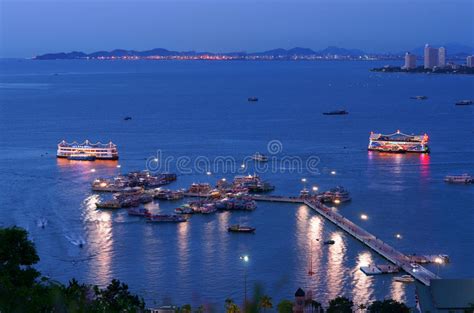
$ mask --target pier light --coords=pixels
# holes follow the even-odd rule
[[[226,178],[222,178],[221,181],[225,182],[226,180]]]
[[[115,167],[120,168],[121,168],[121,165],[120,164]]]
[[[209,171],[207,171],[206,174],[207,175],[209,176],[213,174]]]
[[[394,236],[398,239],[402,239],[402,235],[398,233]]]
[[[243,169],[245,169],[246,165],[245,167],[245,164],[241,164],[240,168],[241,167]]]
[[[361,214],[360,217],[362,220],[367,220],[368,218],[369,217],[365,214]]]
[[[97,171],[93,168],[89,171],[93,173],[94,172],[95,172]]]
[[[312,189],[314,192],[318,191],[318,187],[317,186],[313,186]]]
[[[154,158],[153,160],[154,162],[158,162],[160,160],[158,158]]]
[[[301,181],[304,183],[306,183],[307,179],[306,178],[302,178]]]
[[[332,170],[334,171],[331,171],[332,176],[333,175],[336,175],[336,171]]]
[[[342,202],[338,199],[335,199],[333,202],[336,204],[340,204]]]
[[[444,263],[443,259],[439,257],[436,257],[434,260],[435,263],[439,265]]]

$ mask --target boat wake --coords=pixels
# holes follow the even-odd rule
[[[73,236],[65,235],[66,239],[72,244],[81,248],[86,244],[86,242],[82,236]]]
[[[44,228],[47,226],[48,222],[49,221],[45,218],[39,218],[37,221],[37,227]]]

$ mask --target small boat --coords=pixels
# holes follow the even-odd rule
[[[150,213],[148,209],[144,208],[129,208],[128,210],[127,208],[128,215],[132,216],[136,216],[145,217],[149,215],[150,215]]]
[[[185,222],[188,220],[184,217],[179,215],[149,215],[147,216],[146,217],[148,222],[165,223],[176,223]]]
[[[268,161],[268,157],[265,155],[258,152],[255,153],[255,154],[251,156],[252,159],[259,162],[266,162]]]
[[[132,117],[128,116],[124,117],[124,119],[125,121],[132,120]]]
[[[428,97],[423,95],[420,96],[419,94],[418,96],[414,96],[410,97],[410,99],[419,100],[424,100],[428,99]]]
[[[258,98],[253,96],[254,97],[249,97],[248,100],[250,102],[254,102],[258,101]]]
[[[119,200],[114,199],[114,200],[105,201],[96,203],[96,207],[99,209],[116,209],[121,208],[122,205]]]
[[[409,283],[414,282],[414,278],[412,276],[408,275],[404,275],[400,276],[396,277],[395,276],[394,281],[398,282]]]
[[[67,157],[68,160],[83,161],[95,161],[96,159],[97,158],[93,155],[88,154],[84,153],[78,153],[76,154],[72,154],[68,156]]]
[[[323,112],[323,115],[345,115],[350,114],[345,110],[334,110],[336,111]]]
[[[448,183],[461,184],[467,184],[474,183],[474,177],[471,176],[467,174],[462,174],[460,175],[449,175],[445,177],[444,181]]]
[[[322,243],[325,245],[331,245],[335,244],[335,241],[333,240],[327,240]]]
[[[455,105],[460,105],[458,106],[465,105],[472,105],[473,103],[473,101],[471,100],[461,100],[457,102],[456,101]]]
[[[228,227],[228,232],[234,232],[247,233],[251,233],[255,232],[256,228],[255,228],[248,226],[244,226],[237,224],[235,225],[231,225],[233,226]]]

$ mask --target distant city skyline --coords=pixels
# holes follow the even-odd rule
[[[474,25],[471,12],[474,8],[471,0],[457,0],[448,2],[420,0],[410,1],[387,0],[382,3],[374,0],[353,1],[343,0],[296,1],[282,0],[277,2],[268,0],[216,2],[212,0],[195,1],[141,0],[137,1],[125,0],[111,4],[112,0],[85,1],[71,0],[66,3],[56,0],[0,0],[0,57],[30,57],[44,53],[75,50],[89,52],[101,50],[125,49],[144,50],[162,47],[172,50],[185,51],[189,50],[219,52],[243,51],[252,52],[281,48],[306,47],[317,50],[330,46],[359,49],[369,52],[400,52],[422,46],[428,42],[435,46],[448,43],[456,43],[474,46]]]

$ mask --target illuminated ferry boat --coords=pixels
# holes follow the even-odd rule
[[[368,150],[374,151],[394,153],[430,153],[428,144],[429,138],[427,134],[421,135],[410,135],[404,134],[398,131],[392,134],[386,135],[382,134],[378,134],[371,132],[369,140]]]
[[[69,143],[63,140],[58,144],[57,155],[58,158],[62,158],[77,159],[78,156],[87,156],[91,159],[104,160],[118,160],[118,153],[117,146],[111,142],[104,144],[99,142],[94,144],[87,140],[83,143],[79,143],[75,142]]]

